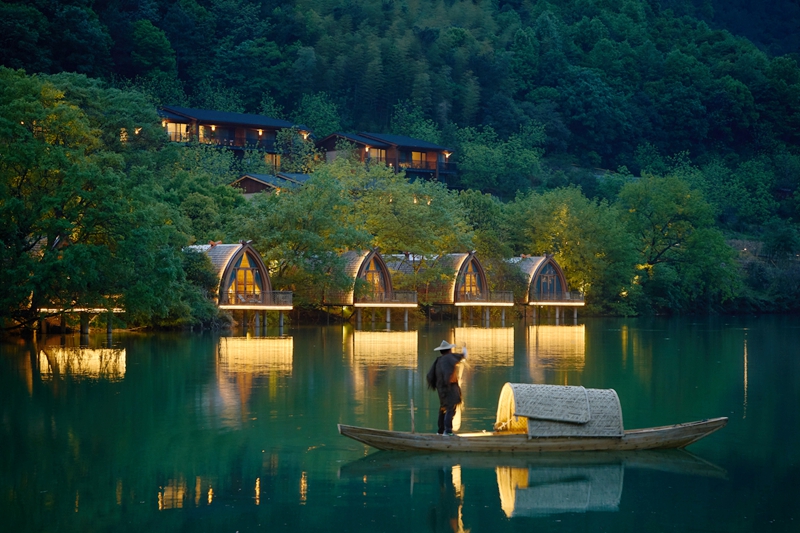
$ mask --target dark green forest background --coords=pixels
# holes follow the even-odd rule
[[[679,178],[681,186],[662,180],[674,192],[685,186],[704,195],[703,224],[720,233],[738,254],[744,288],[722,297],[705,295],[702,310],[784,310],[797,308],[800,201],[800,31],[800,6],[796,0],[761,3],[714,0],[417,1],[369,0],[250,1],[246,0],[85,0],[63,1],[0,1],[0,65],[32,74],[81,73],[112,88],[140,91],[150,106],[168,104],[263,114],[308,125],[319,138],[334,131],[377,131],[411,135],[452,147],[461,173],[449,185],[453,190],[491,192],[493,200],[461,194],[480,245],[481,229],[500,226],[477,212],[510,211],[523,200],[519,193],[567,195],[576,186],[584,200],[596,206],[639,207],[626,184],[639,177]],[[696,300],[684,296],[679,307],[667,300],[627,308],[629,312],[692,310]],[[705,284],[723,283],[706,272],[697,275]],[[193,231],[191,239],[201,240],[214,232]],[[629,293],[616,285],[609,294]],[[519,254],[523,246],[506,249]],[[669,276],[658,282],[670,286]]]

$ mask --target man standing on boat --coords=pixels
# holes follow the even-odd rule
[[[456,346],[446,341],[442,341],[441,345],[433,350],[441,352],[432,365],[427,375],[428,388],[437,390],[440,402],[438,421],[438,435],[453,436],[453,420],[457,407],[462,401],[462,395],[458,380],[459,374],[457,366],[461,361],[467,357],[467,349],[465,344],[461,353],[453,353],[452,349]]]

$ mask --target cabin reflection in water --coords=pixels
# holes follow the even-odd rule
[[[266,375],[275,373],[291,375],[293,368],[293,337],[256,338],[246,337],[220,337],[218,360],[220,372],[226,374],[246,373],[252,375]]]
[[[540,516],[559,513],[597,511],[618,511],[623,488],[623,477],[624,467],[622,463],[605,465],[537,467],[522,468],[514,467],[496,467],[496,473],[502,509],[507,517],[528,516]]]
[[[407,411],[408,405],[404,402],[399,404],[392,398],[391,390],[385,402],[376,400],[370,391],[387,372],[398,370],[408,373],[417,371],[418,359],[418,331],[371,331],[355,330],[347,323],[343,330],[343,346],[344,357],[349,363],[351,369],[353,397],[357,404],[353,414],[360,416],[368,411],[375,412],[385,411],[388,418],[388,429],[394,429],[394,412],[397,407]]]
[[[412,369],[417,369],[418,351],[418,331],[373,331],[355,330],[346,324],[343,331],[344,353],[352,368],[367,367],[386,367]]]
[[[469,327],[456,327],[454,334],[454,344],[459,347],[466,343],[468,350],[468,363],[472,366],[484,366],[497,367],[514,366],[514,327],[489,328]]]
[[[584,325],[534,325],[528,327],[526,333],[526,344],[529,368],[534,382],[542,382],[544,378],[541,374],[541,370],[576,371],[583,371],[585,364],[586,341]]]
[[[55,379],[63,377],[97,379],[109,381],[120,381],[124,378],[126,370],[126,350],[110,348],[70,347],[65,346],[45,345],[39,350],[38,359],[39,369],[42,379]]]

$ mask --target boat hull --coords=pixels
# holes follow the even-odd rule
[[[439,452],[532,453],[586,451],[622,451],[683,448],[725,426],[728,420],[727,416],[682,424],[625,431],[623,437],[554,437],[528,438],[527,434],[494,432],[461,433],[455,436],[445,436],[434,434],[391,431],[338,424],[340,434],[381,450]]]

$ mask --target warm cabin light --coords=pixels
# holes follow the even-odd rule
[[[167,126],[167,122],[166,120],[162,120],[162,127],[166,127]]]
[[[447,151],[445,151],[444,154],[445,158],[448,159],[449,159],[449,158],[452,154],[451,152]]]
[[[126,351],[122,349],[98,349],[79,347],[50,346],[44,345],[39,353],[39,366],[42,379],[54,379],[59,377],[104,379],[110,381],[119,381],[124,378],[126,370]]]
[[[370,331],[354,330],[347,324],[344,329],[344,337],[345,357],[349,360],[352,367],[375,367],[417,369],[418,340],[418,331]]]
[[[300,134],[301,134],[304,140],[306,140],[310,134],[310,131],[300,130]]]
[[[258,135],[261,136],[262,136],[263,132],[263,130],[262,129],[258,129]]]
[[[135,134],[137,135],[141,132],[142,128],[141,127],[137,127],[136,129],[135,127]]]
[[[212,125],[210,126],[212,131],[215,131],[216,126],[214,125]]]
[[[219,347],[219,368],[221,372],[226,374],[237,373],[246,373],[252,375],[285,374],[291,375],[293,363],[293,337],[254,338],[242,337],[221,337]]]
[[[308,483],[307,476],[307,472],[303,471],[301,475],[300,486],[300,498],[301,504],[305,504],[307,499]]]
[[[538,376],[544,369],[562,371],[583,371],[585,364],[585,358],[586,346],[584,325],[571,326],[567,325],[537,325],[528,327],[527,334],[527,343],[528,363],[532,378]]]
[[[417,198],[418,197],[414,196],[413,201],[414,204],[417,204],[418,202]]]
[[[493,367],[504,366],[509,367],[514,365],[514,327],[496,328],[456,327],[454,332],[453,341],[458,347],[466,343],[468,350],[468,362],[472,365],[483,365]],[[460,347],[453,350],[460,351]]]

